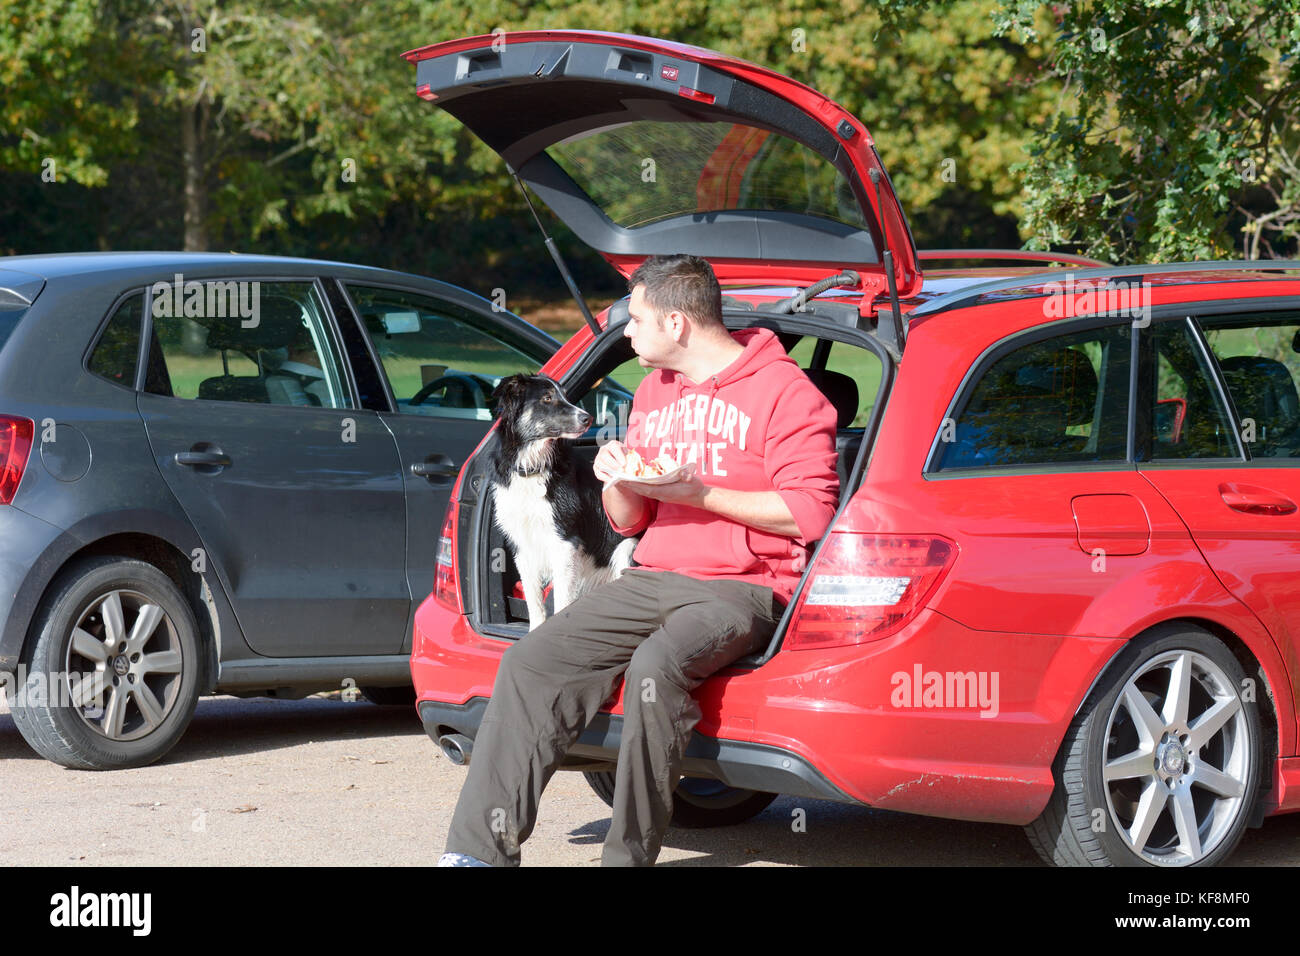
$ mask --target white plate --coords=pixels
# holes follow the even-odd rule
[[[611,483],[623,481],[651,485],[663,485],[686,479],[693,475],[695,468],[695,462],[688,462],[662,475],[651,477],[642,477],[621,473],[616,475],[611,479]]]

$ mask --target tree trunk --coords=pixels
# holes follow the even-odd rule
[[[208,106],[205,98],[200,98],[199,102],[185,104],[182,108],[182,146],[185,181],[184,190],[184,251],[207,251],[210,246],[206,226],[206,158],[205,147]]]
[[[208,252],[209,242],[206,224],[206,170],[205,137],[208,108],[205,98],[201,94],[196,102],[186,102],[182,107],[181,121],[184,174],[184,251]],[[199,356],[207,352],[207,332],[204,326],[196,322],[189,321],[180,323],[182,347],[188,354]]]

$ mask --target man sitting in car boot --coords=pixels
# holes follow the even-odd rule
[[[691,692],[717,670],[766,646],[806,564],[808,551],[829,525],[838,497],[835,445],[836,412],[766,328],[729,332],[722,323],[720,287],[710,265],[698,256],[652,256],[632,275],[627,336],[642,365],[652,369],[635,393],[625,442],[606,442],[593,461],[608,519],[622,535],[642,534],[633,566],[619,580],[587,594],[526,635],[503,656],[439,865],[519,865],[521,845],[532,832],[542,789],[624,674],[623,719],[611,825],[603,848],[602,865],[653,865],[671,817],[683,754],[701,712]],[[650,460],[663,455],[693,466],[680,481],[650,485],[623,478],[629,449]]]

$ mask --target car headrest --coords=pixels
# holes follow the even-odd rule
[[[1098,394],[1098,381],[1091,362],[1083,352],[1068,347],[1042,351],[1031,355],[1015,371],[1013,381],[1008,383],[1010,393],[1025,397],[1042,397],[1063,415],[1067,426],[1083,424],[1092,420]],[[1001,397],[1011,397],[1008,392]]]
[[[829,370],[804,369],[804,373],[835,408],[837,412],[837,429],[843,429],[850,426],[857,414],[859,405],[859,394],[857,385],[853,378],[845,374]]]
[[[630,320],[629,305],[629,299],[625,297],[614,302],[609,308],[607,316],[606,328],[611,328],[617,325],[625,323]]]
[[[210,349],[248,351],[286,347],[292,348],[311,344],[310,332],[304,324],[302,307],[294,300],[279,296],[265,296],[260,299],[257,326],[244,328],[240,316],[214,319],[209,327],[207,344]]]
[[[1300,401],[1294,380],[1286,365],[1279,361],[1259,356],[1234,356],[1221,360],[1220,365],[1240,417],[1253,419],[1258,427],[1273,430],[1290,430],[1300,421]]]
[[[203,380],[198,384],[197,399],[255,403],[267,403],[267,391],[264,380],[257,376],[234,376],[224,375]]]

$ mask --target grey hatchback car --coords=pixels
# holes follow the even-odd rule
[[[101,253],[0,258],[0,675],[17,728],[36,752],[65,766],[90,769],[124,768],[154,762],[176,744],[204,693],[298,697],[330,688],[356,689],[378,703],[412,702],[409,667],[412,615],[434,583],[439,525],[456,472],[491,426],[491,392],[503,375],[534,372],[558,349],[557,341],[495,304],[455,286],[407,274],[339,263],[231,254]],[[597,420],[627,395],[611,383],[591,404]]]

